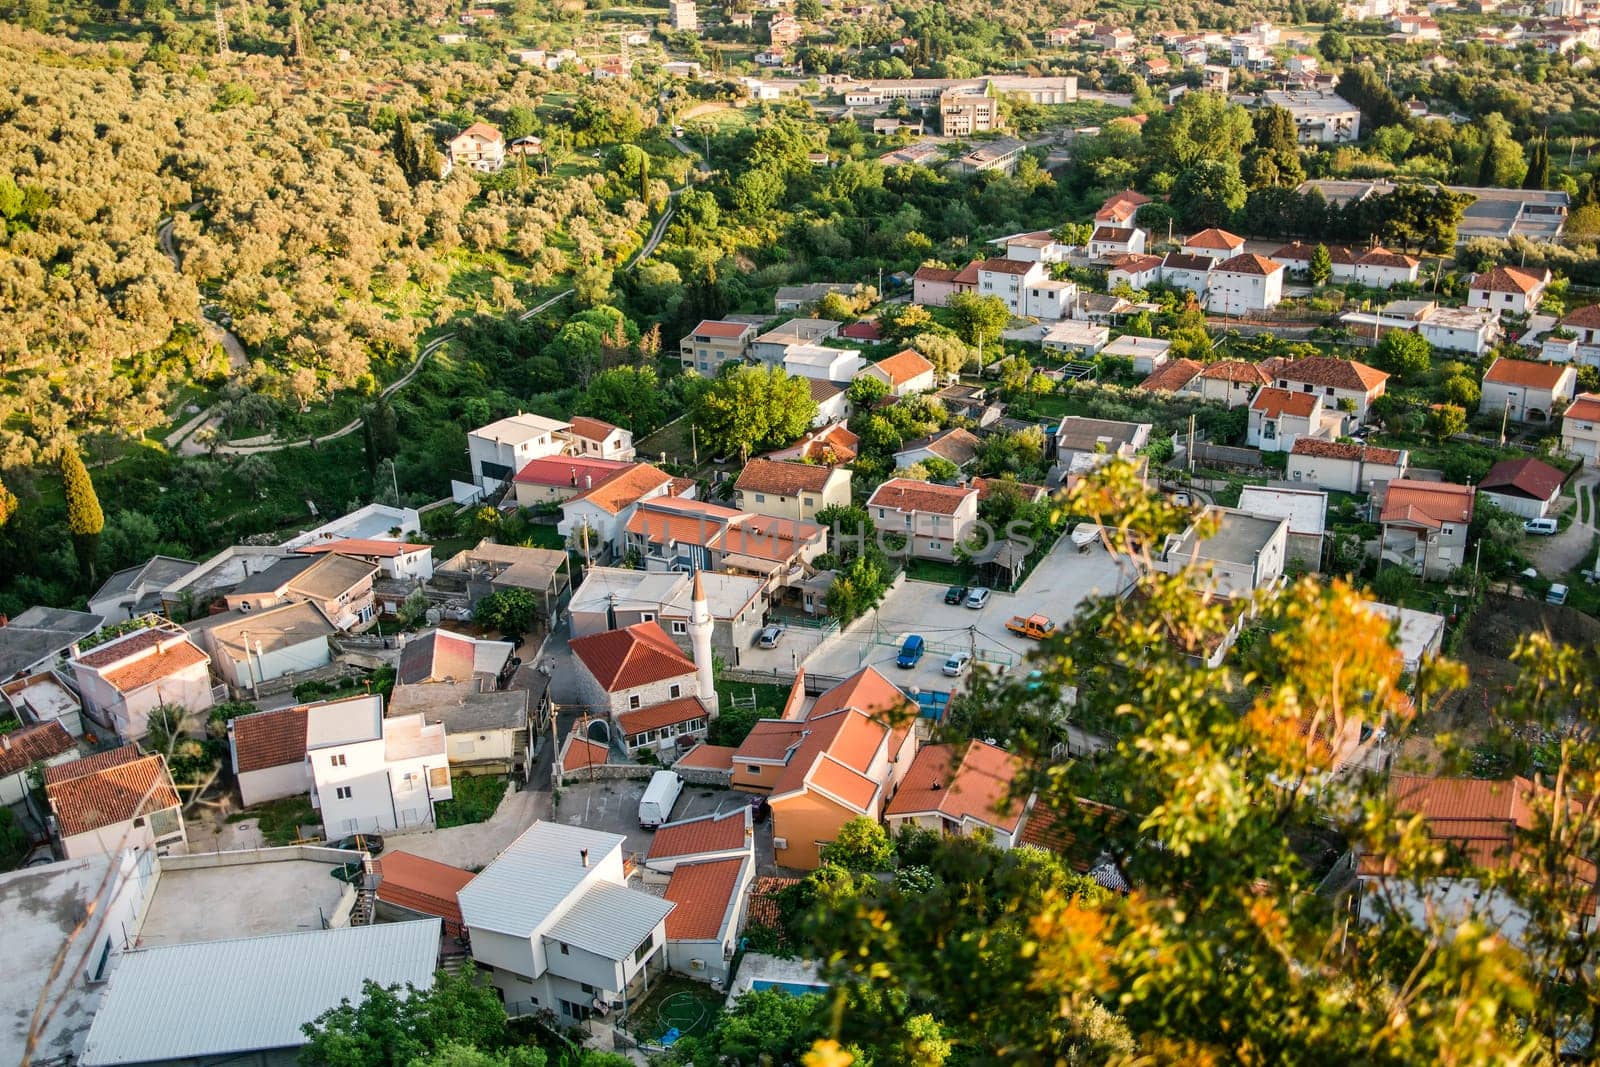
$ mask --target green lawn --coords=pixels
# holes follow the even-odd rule
[[[311,807],[309,796],[302,795],[268,802],[229,815],[227,821],[231,823],[253,818],[259,819],[259,827],[268,846],[284,846],[293,844],[299,839],[299,826],[320,823],[320,815]]]
[[[965,585],[971,580],[967,568],[959,564],[932,560],[914,559],[906,561],[906,573],[908,579],[951,585]]]
[[[677,976],[659,978],[646,997],[631,1009],[625,1024],[631,1033],[640,1041],[656,1042],[671,1028],[677,1028],[681,1036],[701,1036],[710,1031],[723,1009],[725,998],[705,983]]]
[[[492,816],[505,795],[508,785],[507,778],[496,776],[452,776],[453,799],[439,802],[435,806],[436,825],[440,829],[483,822]]]

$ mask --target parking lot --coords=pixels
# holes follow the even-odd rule
[[[881,605],[805,662],[807,671],[827,676],[845,676],[868,664],[878,668],[899,684],[933,692],[954,691],[962,682],[945,676],[940,669],[950,653],[976,651],[978,661],[996,668],[1016,669],[1038,643],[1007,630],[1004,623],[1014,615],[1045,614],[1061,626],[1068,624],[1082,602],[1092,596],[1120,592],[1132,581],[1132,572],[1097,545],[1081,555],[1069,539],[1063,538],[1014,594],[994,591],[984,609],[944,604],[945,585],[908,580],[890,593]],[[895,662],[901,643],[912,633],[923,636],[928,649],[915,669],[899,669]]]
[[[627,838],[625,852],[642,854],[649,850],[654,831],[640,828],[638,821],[639,802],[648,783],[647,779],[592,782],[570,781],[563,788],[554,821],[622,835]],[[727,790],[686,784],[674,806],[671,821],[736,811],[750,803],[748,794]],[[770,866],[773,861],[770,822],[756,827],[757,864]]]

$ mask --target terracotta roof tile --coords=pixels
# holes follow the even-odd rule
[[[513,481],[520,484],[587,489],[604,484],[606,480],[632,468],[634,464],[624,461],[578,456],[553,456],[534,459],[523,466],[513,477]]]
[[[902,385],[934,370],[934,365],[914,349],[907,348],[872,365],[888,378],[893,385]]]
[[[868,507],[880,507],[902,511],[914,511],[952,516],[975,491],[969,488],[946,486],[900,478],[883,482],[868,499]]]
[[[1199,376],[1204,379],[1245,384],[1267,384],[1272,380],[1259,364],[1233,359],[1225,359],[1206,365],[1201,371]]]
[[[1398,479],[1389,483],[1380,518],[1383,523],[1401,523],[1437,529],[1446,523],[1470,523],[1474,508],[1474,492],[1471,487],[1439,482],[1423,482],[1406,479]]]
[[[671,476],[648,464],[636,464],[616,473],[591,489],[573,498],[571,502],[581,500],[589,502],[610,513],[614,514],[637,502],[647,494],[654,492],[671,483]]]
[[[744,323],[719,320],[702,320],[690,333],[695,334],[730,339],[737,339],[743,336],[746,331],[754,330],[752,326]]]
[[[45,788],[63,837],[69,837],[126,822],[140,815],[178,806],[180,799],[167,770],[164,758],[159,753],[72,777],[61,777]],[[60,772],[74,765],[65,764],[52,769]]]
[[[815,464],[781,462],[758,458],[750,460],[741,472],[733,489],[776,494],[786,496],[796,496],[803,491],[822,492],[834,472],[831,468]]]
[[[1355,461],[1364,459],[1366,463],[1391,466],[1396,466],[1400,463],[1402,451],[1346,442],[1337,442],[1302,436],[1296,439],[1291,449],[1292,455]]]
[[[305,705],[239,716],[232,721],[233,741],[238,771],[242,773],[302,762],[306,755],[308,710]]]
[[[726,859],[700,863],[679,865],[673,872],[664,892],[665,899],[677,905],[666,917],[666,936],[669,941],[692,941],[715,940],[722,931],[739,884],[744,865],[743,859]]]
[[[668,679],[695,674],[695,664],[683,654],[658,623],[652,621],[574,639],[570,643],[571,650],[607,692],[613,693]]]
[[[423,914],[434,915],[444,919],[447,933],[460,933],[463,921],[457,895],[475,877],[471,872],[404,851],[392,851],[374,861],[380,880],[375,894],[380,901]]]
[[[928,266],[921,266],[913,274],[913,281],[924,281],[938,283],[954,283],[961,273],[961,269],[953,269]]]
[[[957,821],[968,817],[1009,834],[1015,831],[1024,814],[1025,798],[1011,796],[1012,787],[1024,768],[1020,759],[995,746],[970,740],[958,760],[954,745],[928,745],[919,750],[893,799],[885,809],[885,816],[935,813]]]
[[[1494,361],[1484,376],[1483,382],[1546,390],[1555,389],[1572,370],[1567,364],[1499,358]]]
[[[757,722],[735,751],[734,762],[750,760],[782,761],[805,733],[804,722],[791,720],[765,719]]]
[[[1139,253],[1124,253],[1111,257],[1108,261],[1111,269],[1124,271],[1131,274],[1142,273],[1160,267],[1164,261],[1161,256]]]
[[[813,763],[811,771],[805,778],[807,784],[847,804],[856,810],[872,814],[873,801],[879,794],[882,784],[828,754],[824,754]]]
[[[1229,273],[1262,276],[1268,276],[1283,271],[1283,265],[1265,257],[1252,253],[1243,253],[1229,258],[1217,264],[1215,270]]]
[[[751,821],[748,806],[724,814],[704,816],[661,825],[654,833],[646,859],[660,859],[734,851],[744,849],[749,838]]]
[[[1272,387],[1262,387],[1257,393],[1250,404],[1251,410],[1261,412],[1265,418],[1278,418],[1286,414],[1301,417],[1308,417],[1319,407],[1320,399],[1315,394],[1289,391]]]
[[[993,258],[982,261],[978,267],[979,272],[997,273],[1020,276],[1026,274],[1035,269],[1038,265],[1036,261],[1013,260],[1008,258]]]
[[[1109,834],[1125,821],[1126,815],[1122,810],[1080,799],[1075,804],[1088,817],[1089,823],[1081,837],[1072,827],[1066,815],[1041,804],[1034,807],[1028,814],[1020,836],[1021,844],[1045,849],[1060,855],[1079,873],[1087,872],[1097,864]]]
[[[1561,326],[1576,327],[1590,329],[1600,329],[1600,304],[1593,304],[1575,309],[1564,316],[1560,321]]]
[[[174,635],[157,629],[143,629],[116,639],[82,653],[75,658],[75,662],[98,669],[106,667],[145,649],[155,647],[164,639],[169,639]]]
[[[1535,500],[1548,500],[1557,493],[1565,480],[1565,475],[1558,469],[1531,456],[1514,460],[1505,460],[1495,464],[1478,484],[1477,489],[1491,491],[1509,489],[1515,490]]]
[[[1140,383],[1139,388],[1147,391],[1172,392],[1180,390],[1196,377],[1205,367],[1197,361],[1185,358],[1179,358],[1170,361],[1158,368]]]
[[[570,432],[575,436],[594,441],[604,441],[620,429],[616,426],[603,420],[584,416],[572,416]]]
[[[1469,288],[1475,290],[1494,292],[1530,294],[1548,282],[1548,271],[1538,274],[1514,267],[1498,266],[1491,270],[1474,276]]]
[[[1163,266],[1167,269],[1203,272],[1209,272],[1216,263],[1212,258],[1205,256],[1175,252],[1168,252],[1163,259]]]
[[[129,743],[115,748],[92,754],[74,761],[44,768],[42,781],[47,785],[65,781],[75,777],[91,774],[137,760],[142,757],[137,744]]]
[[[715,770],[731,770],[734,756],[737,750],[735,747],[700,743],[683,754],[675,763],[675,767]]]
[[[799,883],[801,879],[794,877],[762,876],[755,879],[752,885],[747,915],[750,924],[781,930],[782,924],[779,896],[783,891]]]
[[[1098,242],[1125,243],[1131,240],[1137,231],[1132,227],[1100,226],[1092,232],[1091,241]]]
[[[1317,356],[1283,362],[1271,369],[1274,378],[1317,386],[1339,388],[1357,392],[1369,392],[1385,383],[1389,376],[1385,373],[1358,361],[1331,357]]]
[[[26,770],[35,764],[73,750],[75,741],[57,721],[51,721],[24,727],[0,736],[0,777],[8,777]]]
[[[1245,242],[1243,238],[1218,228],[1207,228],[1191,236],[1183,242],[1183,246],[1223,250],[1241,249]]]
[[[1583,393],[1574,398],[1572,403],[1563,414],[1563,418],[1573,418],[1582,421],[1591,421],[1600,422],[1600,395],[1595,394]]]
[[[593,766],[603,766],[609,761],[610,751],[607,746],[592,742],[573,732],[565,743],[562,758],[562,771],[571,774]]]
[[[696,697],[684,697],[654,704],[618,714],[617,721],[624,735],[630,737],[667,726],[689,722],[696,719],[709,720],[709,714],[703,703]]]

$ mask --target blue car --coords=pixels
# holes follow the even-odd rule
[[[919,635],[914,634],[907,637],[897,657],[897,666],[901,668],[912,668],[916,666],[925,652],[925,640]]]

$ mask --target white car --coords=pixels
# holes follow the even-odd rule
[[[965,607],[976,610],[985,607],[992,593],[988,588],[976,587],[971,590],[965,599]]]
[[[970,668],[972,659],[971,655],[967,653],[954,653],[942,665],[942,673],[949,677],[960,677],[966,674]]]

